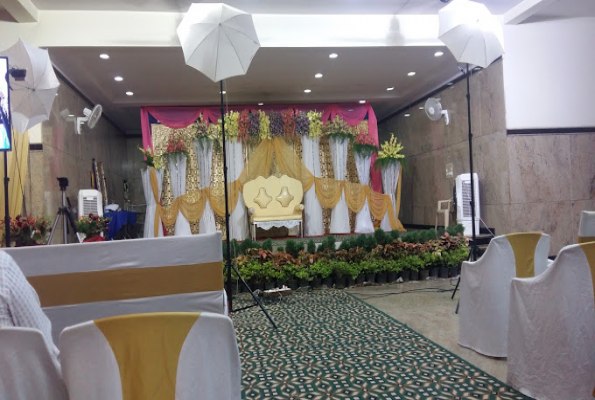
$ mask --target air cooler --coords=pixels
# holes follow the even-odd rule
[[[472,220],[470,200],[471,200],[471,174],[462,174],[456,177],[457,216],[457,223],[462,225],[464,228],[464,236],[472,236]],[[474,183],[475,205],[475,228],[476,234],[479,234],[480,209],[479,188],[478,177],[476,173],[473,174]]]
[[[91,213],[98,216],[103,216],[103,212],[102,197],[100,192],[96,190],[90,189],[80,190],[78,197],[78,212],[79,216],[87,216]]]

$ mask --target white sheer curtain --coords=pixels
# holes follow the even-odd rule
[[[146,207],[143,238],[150,238],[154,237],[154,227],[156,204],[151,185],[150,172],[150,168],[143,168],[141,171],[141,175],[144,195],[146,200]],[[162,189],[163,170],[155,169],[158,185],[158,199],[161,195]],[[163,231],[159,217],[159,225],[158,236],[163,236]]]
[[[345,180],[348,146],[349,141],[345,139],[341,140],[330,137],[330,148],[333,164],[334,178],[337,180]],[[350,233],[349,214],[344,191],[342,191],[340,200],[333,209],[331,214],[330,233],[334,234],[341,233]]]
[[[396,198],[395,193],[397,188],[400,170],[400,164],[397,162],[392,163],[382,171],[382,177],[383,189],[384,193],[390,196],[393,207],[394,212],[397,219],[399,215],[396,215]],[[381,222],[380,228],[386,231],[391,231],[392,229],[390,225],[388,214],[388,210]]]
[[[314,185],[304,194],[304,232],[305,236],[320,236],[324,234],[324,230],[322,212],[322,208],[316,194]],[[319,139],[313,139],[306,136],[302,136],[302,160],[304,164],[315,177],[321,177],[321,171],[319,149]]]
[[[213,142],[210,140],[204,140],[200,142],[194,139],[193,143],[194,149],[197,156],[197,163],[200,177],[199,190],[210,186],[211,182],[212,157],[213,147]],[[208,198],[207,197],[205,204],[204,210],[199,222],[199,233],[211,233],[216,231],[215,217]]]
[[[187,156],[178,154],[173,156],[168,156],[168,164],[169,168],[172,191],[174,199],[177,198],[186,193],[186,174]],[[182,236],[191,235],[191,228],[189,223],[179,210],[176,220],[174,231],[174,236]]]
[[[248,236],[248,223],[246,213],[246,208],[243,199],[242,193],[240,191],[235,208],[231,213],[229,221],[230,225],[230,239],[244,240]],[[226,141],[226,155],[228,170],[228,182],[232,182],[236,180],[244,169],[244,163],[242,147],[242,143],[238,141],[234,142]]]
[[[374,228],[368,203],[366,198],[363,208],[356,214],[355,227],[355,232],[360,234],[365,233],[374,233]],[[371,156],[367,156],[365,157],[358,154],[354,154],[356,167],[360,184],[364,185],[368,185],[370,180],[370,174]]]

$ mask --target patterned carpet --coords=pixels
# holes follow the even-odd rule
[[[243,367],[243,395],[245,399],[473,399],[528,399],[526,397],[388,316],[343,291],[337,290],[321,290],[308,293],[295,293],[280,300],[267,300],[265,305],[280,328],[275,332],[258,307],[233,313]],[[240,307],[247,297],[235,299],[234,308]]]

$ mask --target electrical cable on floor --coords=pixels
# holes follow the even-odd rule
[[[372,293],[348,291],[348,293],[356,295],[363,299],[370,298],[384,297],[392,295],[403,294],[415,292],[422,293],[438,293],[451,292],[455,289],[447,289],[436,287],[432,287],[430,288],[419,288],[396,292]]]

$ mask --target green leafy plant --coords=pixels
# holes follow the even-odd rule
[[[314,241],[315,240],[310,239],[307,243],[307,253],[311,254],[315,254],[316,252],[316,245]]]
[[[385,245],[389,240],[389,239],[386,234],[382,229],[379,228],[374,231],[374,238],[375,238],[378,245]]]
[[[303,246],[302,244],[298,244],[295,240],[289,238],[286,242],[285,251],[293,257],[295,258],[298,257],[299,251],[303,250]]]
[[[310,269],[312,276],[322,278],[320,279],[325,279],[329,277],[332,273],[333,269],[331,265],[328,261],[318,261],[311,266]]]
[[[267,250],[271,251],[273,250],[272,245],[272,240],[271,238],[267,238],[262,244],[262,248],[263,250]]]

